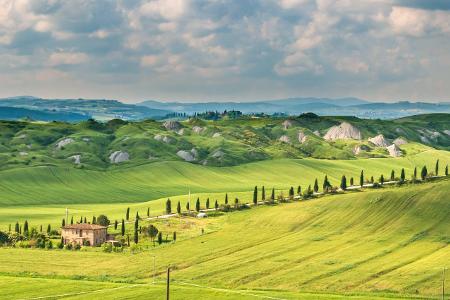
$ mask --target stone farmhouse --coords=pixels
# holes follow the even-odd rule
[[[67,225],[61,228],[61,235],[65,244],[74,244],[94,246],[98,246],[102,244],[108,240],[107,227],[99,225],[93,224],[82,223],[80,224],[75,224]]]

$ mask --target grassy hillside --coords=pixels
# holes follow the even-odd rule
[[[14,284],[18,287],[13,290],[16,299],[32,295],[56,295],[66,291],[85,291],[94,288],[92,282],[100,282],[96,289],[109,289],[94,294],[74,295],[74,299],[112,298],[116,297],[135,299],[146,296],[152,298],[159,297],[165,292],[162,283],[154,286],[137,285],[152,282],[152,256],[156,256],[158,280],[164,280],[165,266],[171,265],[175,299],[197,299],[199,294],[214,299],[251,299],[251,296],[238,294],[239,291],[284,299],[340,299],[335,294],[353,295],[362,294],[354,299],[382,299],[406,297],[436,297],[440,294],[442,266],[449,267],[450,254],[449,243],[450,185],[447,179],[438,182],[395,188],[359,192],[273,206],[264,206],[205,220],[201,227],[206,230],[203,236],[198,226],[194,228],[198,233],[177,242],[150,248],[138,254],[122,253],[105,253],[97,251],[80,252],[52,250],[0,249],[0,270],[2,285],[8,287]],[[183,218],[166,224],[165,230],[190,223],[189,219]],[[32,292],[19,287],[36,282]],[[90,280],[71,289],[78,280]],[[200,287],[216,287],[224,290],[212,290]],[[61,289],[48,289],[61,284]],[[109,290],[118,286],[124,287],[119,290]]]
[[[450,144],[449,125],[450,121],[450,114],[425,115],[390,121],[360,119],[351,117],[318,117],[311,114],[288,118],[289,126],[284,126],[285,118],[263,117],[257,118],[245,117],[215,121],[192,119],[179,123],[176,130],[166,129],[163,123],[149,120],[138,122],[129,122],[114,120],[104,123],[98,123],[92,120],[73,124],[58,122],[44,123],[0,121],[0,169],[35,166],[63,166],[95,170],[112,169],[147,164],[157,161],[184,161],[177,152],[186,151],[191,156],[190,163],[212,166],[228,166],[263,160],[290,158],[350,159],[361,158],[389,157],[388,151],[383,147],[378,147],[368,142],[368,138],[383,134],[389,143],[400,137],[424,150],[430,147],[449,150]],[[329,128],[344,121],[352,124],[362,133],[362,140],[349,140],[329,141],[322,139]],[[128,154],[128,160],[117,164],[111,162],[110,155],[118,150]],[[404,155],[408,155],[408,145],[399,145]],[[364,150],[356,154],[355,149],[359,147]],[[307,137],[299,140],[300,133]]]

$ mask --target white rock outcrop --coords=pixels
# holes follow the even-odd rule
[[[349,139],[361,140],[362,137],[359,129],[349,123],[345,122],[344,122],[339,125],[331,127],[325,135],[324,138],[326,140]]]
[[[307,135],[304,135],[306,134],[302,131],[299,131],[298,134],[298,140],[301,144],[305,143],[307,139]]]
[[[400,137],[398,138],[397,138],[393,141],[393,145],[394,144],[398,146],[400,146],[408,143],[409,142],[405,139]]]
[[[218,138],[222,136],[222,134],[218,132],[215,133],[211,136],[214,138]]]
[[[293,126],[293,125],[292,121],[288,120],[285,120],[282,124],[283,128],[286,130]]]
[[[397,145],[393,144],[385,148],[388,150],[390,156],[394,157],[398,157],[402,155],[402,151],[401,150]]]
[[[74,163],[75,164],[81,164],[81,155],[74,155],[69,157]]]
[[[286,143],[290,143],[290,138],[288,136],[284,135],[280,137],[279,140],[281,142]]]
[[[21,151],[20,153],[19,151],[19,155],[22,156],[27,156],[28,154],[28,152]]]
[[[125,161],[129,161],[130,157],[128,153],[123,151],[116,151],[112,153],[109,158],[111,163],[117,164]]]
[[[56,148],[61,149],[61,148],[74,142],[75,140],[71,138],[66,138],[64,139],[63,139],[56,143]]]
[[[363,151],[367,151],[371,149],[365,145],[356,145],[353,149],[352,151],[354,155],[358,155],[359,154]]]
[[[220,150],[216,150],[211,156],[214,158],[219,159],[221,159],[225,154],[224,152]]]
[[[380,147],[385,147],[389,146],[389,144],[387,140],[386,140],[382,134],[380,134],[372,138],[369,138],[368,141],[372,143],[374,145]]]
[[[19,139],[24,139],[28,136],[26,134],[22,134],[17,137]]]
[[[321,135],[319,131],[317,130],[316,130],[312,133],[315,133],[313,134],[319,137],[321,137]]]
[[[185,129],[183,128],[179,130],[178,129],[177,134],[181,136],[184,135],[185,131]]]
[[[420,136],[420,138],[421,142],[426,143],[430,143],[429,139],[428,138],[424,136]]]
[[[192,129],[192,131],[198,134],[201,134],[205,129],[206,131],[206,128],[198,126],[194,126]]]
[[[177,156],[178,156],[188,162],[192,162],[196,160],[197,158],[197,151],[194,149],[190,150],[192,151],[181,150],[177,152]]]
[[[164,127],[168,130],[178,131],[182,127],[180,123],[176,121],[165,121],[163,124]]]
[[[169,144],[173,143],[175,140],[175,139],[169,136],[165,136],[158,134],[154,136],[154,138],[155,140],[163,142]]]
[[[85,142],[90,142],[91,141],[90,138],[85,138],[87,137],[81,139]]]
[[[446,135],[450,136],[450,130],[445,130],[443,131]]]

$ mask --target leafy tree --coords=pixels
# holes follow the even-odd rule
[[[253,204],[256,205],[257,205],[258,199],[258,191],[257,186],[254,187],[253,200]]]
[[[341,179],[341,181],[340,188],[345,191],[347,188],[347,180],[345,175],[343,175]]]
[[[63,217],[62,221],[61,225],[62,223],[62,227],[65,227],[65,220]]]
[[[403,167],[401,170],[400,182],[404,182],[405,180],[405,171]]]
[[[9,224],[9,229],[8,231],[10,234],[11,230],[11,224]]]
[[[422,170],[421,171],[421,179],[424,180],[425,180],[428,174],[428,172],[426,166],[423,166]]]
[[[317,193],[319,189],[318,182],[317,178],[316,177],[314,184],[314,188],[313,188],[315,193]]]
[[[435,176],[438,176],[439,170],[439,159],[436,160],[435,169]]]
[[[166,204],[166,214],[171,214],[172,210],[171,209],[171,200],[169,199],[167,199]]]
[[[118,222],[119,221],[115,220],[114,225],[114,229],[117,230],[118,226]]]
[[[264,201],[265,201],[266,196],[265,195],[265,188],[266,187],[262,186],[261,196],[261,200]]]
[[[180,201],[178,201],[177,206],[177,213],[180,214],[181,214],[181,205]]]
[[[150,224],[146,229],[145,227],[145,234],[149,236],[151,241],[153,242],[153,246],[154,245],[156,236],[157,236],[159,231],[158,230],[154,225]]]
[[[23,230],[24,235],[28,235],[29,233],[28,221],[26,220],[25,219]]]
[[[126,211],[126,220],[128,221],[129,220],[130,208],[128,207]]]
[[[198,213],[200,210],[200,201],[198,197],[197,199],[195,208]]]
[[[350,186],[353,186],[354,184],[354,179],[352,176],[350,179]]]
[[[235,202],[234,205],[235,203],[235,208],[238,208],[239,204],[239,200],[236,196],[235,201]]]
[[[272,188],[271,199],[270,197],[271,201],[273,201],[275,200],[275,190],[276,189]]]
[[[110,220],[106,217],[108,216],[106,216],[102,214],[103,215],[99,215],[97,219],[97,224],[101,225],[102,226],[109,226],[110,224]]]
[[[163,241],[162,234],[162,232],[159,232],[158,235],[158,244],[161,245]]]
[[[391,181],[395,181],[395,171],[393,170],[392,169],[390,179]]]
[[[225,199],[225,204],[228,204],[228,195],[226,192]]]
[[[177,236],[177,234],[174,230],[173,235],[173,240],[175,243]]]
[[[208,209],[210,208],[210,200],[208,197],[205,204],[207,210]]]
[[[361,170],[360,177],[360,186],[363,187],[364,183],[364,172],[365,171]]]
[[[381,175],[379,180],[381,185],[385,184],[384,183],[384,178],[383,174]]]
[[[122,219],[121,234],[123,236],[125,236],[125,221],[126,220]]]

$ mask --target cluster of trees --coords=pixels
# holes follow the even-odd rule
[[[51,240],[52,237],[59,235],[58,231],[52,229],[50,223],[47,227],[45,231],[42,225],[40,225],[39,229],[36,227],[31,227],[26,219],[23,225],[16,222],[13,229],[10,223],[8,228],[8,232],[0,232],[0,246],[10,246],[26,248],[40,248],[53,249],[54,246]]]

